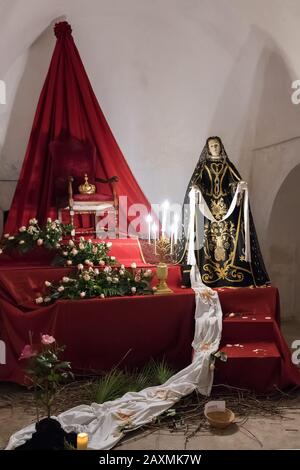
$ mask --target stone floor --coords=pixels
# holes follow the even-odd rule
[[[122,450],[184,450],[227,449],[300,449],[300,391],[298,395],[293,401],[293,406],[289,409],[289,399],[285,398],[286,409],[280,417],[270,417],[250,416],[245,423],[242,415],[238,416],[235,424],[224,430],[214,430],[207,426],[202,427],[194,436],[187,439],[187,436],[193,433],[193,425],[196,430],[197,422],[190,426],[188,430],[171,432],[167,427],[151,432],[150,431],[130,433],[116,448]],[[23,427],[35,421],[35,411],[30,401],[26,400],[29,394],[21,387],[11,384],[1,383],[0,388],[0,448],[4,448],[11,434]],[[290,321],[282,323],[282,328],[289,347],[295,339],[300,339],[300,322]]]

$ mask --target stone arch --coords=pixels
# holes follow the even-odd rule
[[[285,177],[276,194],[270,213],[269,222],[266,229],[266,239],[268,243],[268,260],[269,274],[273,284],[279,288],[281,300],[282,318],[297,317],[300,313],[300,279],[298,271],[298,266],[300,266],[300,213],[299,209],[300,193],[300,163],[298,163]]]

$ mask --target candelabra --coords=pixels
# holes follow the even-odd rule
[[[153,249],[153,254],[160,259],[157,265],[157,275],[159,283],[155,292],[157,294],[169,294],[173,292],[167,285],[168,269],[168,263],[172,263],[176,258],[178,239],[179,218],[178,213],[174,213],[171,217],[171,213],[169,201],[165,201],[162,205],[162,218],[161,227],[152,222],[153,220],[151,214],[147,215],[146,220],[148,227],[148,243]],[[172,225],[168,223],[172,219],[173,223]]]
[[[159,295],[162,294],[172,294],[173,292],[168,286],[167,282],[168,274],[168,268],[167,259],[170,254],[171,246],[171,242],[166,236],[162,236],[157,240],[155,240],[156,253],[159,257],[159,262],[157,266],[157,277],[159,281],[155,294]]]

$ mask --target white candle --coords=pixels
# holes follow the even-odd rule
[[[174,221],[174,245],[176,245],[178,240],[178,226],[179,218],[178,214],[175,214]]]
[[[175,224],[173,224],[171,228],[171,239],[170,252],[171,256],[173,253],[174,239],[176,228]]]
[[[150,245],[151,241],[151,227],[152,217],[149,213],[146,218],[146,220],[148,224],[148,242]]]
[[[152,229],[154,241],[154,250],[155,254],[157,254],[156,251],[156,247],[157,231],[157,226],[155,223],[152,225]]]
[[[167,214],[169,206],[169,203],[167,199],[163,204],[162,207],[163,207],[162,222],[162,239],[165,236],[167,220]]]
[[[87,450],[88,440],[88,434],[86,433],[80,433],[78,434],[77,435],[77,450]]]

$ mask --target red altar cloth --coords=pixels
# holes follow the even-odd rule
[[[68,301],[58,301],[54,304],[42,307],[32,301],[42,291],[45,280],[56,280],[69,273],[71,269],[44,267],[2,267],[0,271],[0,339],[6,343],[6,364],[0,364],[0,380],[16,382],[22,384],[24,379],[23,369],[24,363],[18,360],[23,347],[28,341],[28,332],[33,331],[36,343],[42,333],[54,335],[59,343],[66,345],[65,358],[71,361],[74,372],[84,374],[97,372],[110,369],[120,363],[122,367],[138,367],[148,362],[150,358],[160,359],[164,357],[174,367],[181,369],[190,363],[192,354],[191,344],[194,332],[195,297],[192,289],[181,289],[179,283],[179,267],[170,267],[169,284],[174,291],[174,295],[164,296],[137,296],[117,298]],[[227,342],[237,343],[248,340],[244,352],[228,350],[229,361],[224,364],[217,363],[216,382],[244,385],[259,391],[266,391],[272,389],[274,384],[280,388],[300,383],[300,376],[295,366],[291,364],[289,351],[277,325],[279,315],[278,290],[272,287],[252,289],[230,289],[218,290],[224,314],[222,348],[226,347]],[[252,350],[257,343],[260,349],[262,344],[268,345],[268,357],[256,357]],[[226,315],[231,312],[238,312],[248,316],[248,320],[232,320]],[[268,327],[263,326],[266,316],[271,318],[267,321]],[[252,366],[245,371],[245,360]],[[255,323],[250,318],[256,318]]]

